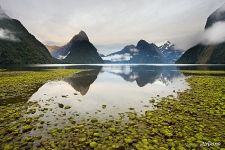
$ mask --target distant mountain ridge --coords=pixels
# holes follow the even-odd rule
[[[21,23],[21,22],[15,19],[11,19],[8,15],[6,15],[4,11],[0,8],[0,32],[2,33],[0,37],[0,65],[22,64],[39,64],[54,63],[58,63],[59,61],[51,57],[51,56],[46,47],[31,34],[27,31],[27,30]]]
[[[221,21],[225,21],[225,3],[223,6],[219,8],[210,15],[207,19],[206,26],[205,24],[205,29],[209,28],[210,27],[215,23]]]
[[[130,62],[133,63],[164,63],[163,57],[162,53],[161,53],[156,45],[152,43],[148,43],[148,42],[144,40],[140,40],[137,44],[136,48],[140,51],[132,58]]]
[[[200,43],[186,51],[182,56],[176,63],[181,64],[225,64],[225,42],[218,44],[204,45]],[[216,23],[219,22],[224,22],[225,20],[225,3],[224,5],[211,14],[208,18],[205,26],[205,30],[206,30],[211,27]]]
[[[45,45],[48,50],[51,54],[55,52],[53,51],[55,51],[61,47],[54,45]]]
[[[113,74],[121,76],[125,81],[132,82],[136,82],[139,87],[143,87],[147,85],[148,84],[152,84],[156,81],[160,81],[165,85],[172,81],[175,78],[182,75],[180,74],[182,73],[172,71],[171,69],[172,69],[176,70],[177,68],[176,67],[172,67],[168,68],[169,67],[148,66],[116,66],[116,68],[120,68],[121,69],[116,69],[116,71],[113,69],[105,67],[103,70],[104,72],[108,72]],[[153,71],[148,71],[150,70],[155,70]],[[112,68],[114,67],[112,66],[111,66]]]
[[[165,42],[161,44],[157,44],[157,45],[159,48],[162,54],[164,55],[166,63],[173,64],[181,57],[183,53],[184,53],[182,49],[179,49],[175,47],[175,44],[174,44],[169,41],[165,41]]]
[[[97,52],[97,50],[91,42],[90,42],[88,37],[84,31],[80,31],[79,34],[75,35],[67,44],[52,52],[52,56],[53,56],[56,58],[61,59],[69,63],[86,64],[92,63],[95,64],[103,63],[104,62]]]
[[[133,45],[129,45],[124,47],[122,50],[108,55],[102,58],[107,62],[110,63],[173,63],[181,56],[183,52],[181,50],[177,50],[175,47],[175,45],[168,41],[165,42],[160,44],[148,43],[148,42],[144,40],[140,40],[137,44],[137,46]]]
[[[120,51],[113,53],[110,54],[101,58],[104,58],[102,59],[109,63],[129,63],[131,59],[134,55],[136,55],[139,50],[135,47],[137,46],[131,45],[127,45],[129,46],[126,46]]]

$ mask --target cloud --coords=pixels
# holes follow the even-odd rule
[[[225,12],[225,3],[223,6],[218,9],[218,11],[220,14]]]
[[[10,30],[0,28],[0,39],[8,40],[11,41],[15,41],[16,42],[20,40],[15,36],[13,32],[9,31]]]
[[[119,50],[129,44],[136,44],[141,39],[155,43],[168,40],[174,43],[179,47],[185,50],[198,42],[200,38],[196,36],[196,33],[203,32],[203,27],[208,16],[224,3],[224,0],[170,0],[168,3],[168,0],[112,0],[82,0],[84,1],[76,0],[0,0],[1,5],[7,14],[11,17],[20,20],[27,29],[41,41],[46,44],[46,41],[52,41],[58,45],[63,45],[69,41],[73,36],[83,30],[87,33],[91,42],[102,52],[107,53]]]
[[[205,45],[214,45],[219,44],[223,42],[225,42],[225,22],[218,22],[216,23],[211,27],[204,32],[203,34],[201,43]]]
[[[0,19],[7,18],[9,18],[9,16],[5,14],[4,10],[1,8],[1,5],[0,8]]]
[[[133,57],[129,54],[128,53],[124,54],[118,54],[110,56],[104,57],[102,58],[105,60],[109,60],[114,62],[119,61],[128,61]]]
[[[211,17],[213,17],[215,21],[216,20],[224,20],[225,8],[225,4],[223,5],[214,12]]]

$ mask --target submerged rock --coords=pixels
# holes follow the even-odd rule
[[[64,105],[59,103],[59,105],[58,103],[59,108],[64,108]]]
[[[70,106],[65,106],[64,110],[65,109],[70,109],[72,107]]]

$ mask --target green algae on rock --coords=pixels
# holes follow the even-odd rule
[[[208,71],[204,70],[180,70],[180,72],[184,73],[186,75],[202,75],[200,76],[204,75],[208,75],[207,76],[209,75],[214,76],[223,76],[225,73],[225,71],[220,71],[206,70]]]
[[[92,149],[141,149],[181,149],[220,149],[225,148],[225,128],[224,124],[225,120],[225,74],[216,76],[207,75],[203,75],[194,75],[187,79],[187,81],[192,88],[182,93],[178,93],[178,99],[170,98],[163,98],[156,106],[157,108],[151,111],[146,111],[144,115],[140,115],[133,110],[132,112],[126,113],[127,117],[118,120],[110,120],[102,121],[94,118],[87,122],[74,123],[63,128],[55,128],[49,131],[49,137],[46,139],[42,139],[38,137],[32,137],[28,134],[32,132],[31,127],[34,129],[42,122],[37,118],[23,118],[23,114],[26,113],[26,108],[28,104],[21,103],[6,105],[8,106],[0,106],[0,120],[2,123],[0,127],[0,144],[2,149],[34,149]],[[211,141],[213,143],[220,143],[210,147],[201,147],[202,143]],[[24,134],[22,130],[24,126],[29,129]]]
[[[128,122],[124,123],[114,120],[103,122],[97,122],[83,123],[81,131],[77,130],[76,135],[71,137],[71,134],[63,134],[59,133],[58,137],[65,136],[69,138],[78,145],[82,143],[76,143],[76,138],[82,135],[91,143],[94,139],[98,144],[94,149],[102,149],[107,148],[114,149],[118,148],[119,149],[201,149],[200,145],[204,142],[210,141],[221,144],[210,148],[217,149],[225,147],[224,138],[225,140],[225,134],[221,131],[225,130],[223,123],[225,122],[224,113],[225,100],[224,97],[225,74],[222,76],[209,76],[203,75],[193,76],[187,79],[192,89],[191,89],[179,94],[178,99],[164,98],[161,102],[157,104],[157,109],[153,111],[147,111],[145,115],[139,116],[135,112],[129,113],[130,119]],[[104,136],[93,136],[88,134],[83,134],[82,131],[104,133]],[[70,128],[74,131],[78,127],[74,126]],[[94,148],[84,143],[83,146],[92,148]],[[77,146],[78,150],[81,146]]]
[[[10,101],[14,102],[17,101],[21,101],[26,100],[43,84],[50,80],[54,80],[69,76],[79,71],[80,70],[70,69],[59,69],[57,70],[53,70],[33,71],[4,71],[0,72],[0,98],[1,104],[4,100],[6,104]]]

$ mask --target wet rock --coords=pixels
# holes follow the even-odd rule
[[[96,148],[98,144],[96,142],[92,142],[88,145],[92,148]]]
[[[126,144],[130,144],[133,143],[133,139],[130,137],[125,138],[124,140]]]
[[[72,107],[70,106],[65,106],[66,107],[63,109],[67,110],[65,109],[70,109]]]
[[[68,98],[68,95],[62,95],[62,98]]]
[[[112,127],[108,129],[109,131],[113,133],[116,132],[116,128]]]
[[[4,146],[3,150],[13,150],[14,146],[11,144],[8,144],[4,145]]]
[[[90,120],[92,121],[90,122],[95,123],[99,121],[95,118]]]
[[[102,109],[106,109],[107,105],[102,105]]]
[[[23,132],[27,132],[32,130],[34,128],[30,125],[26,125],[22,127]]]
[[[100,134],[98,133],[94,133],[93,136],[96,137],[100,137]]]
[[[64,108],[64,105],[60,103],[58,104],[59,108]]]

